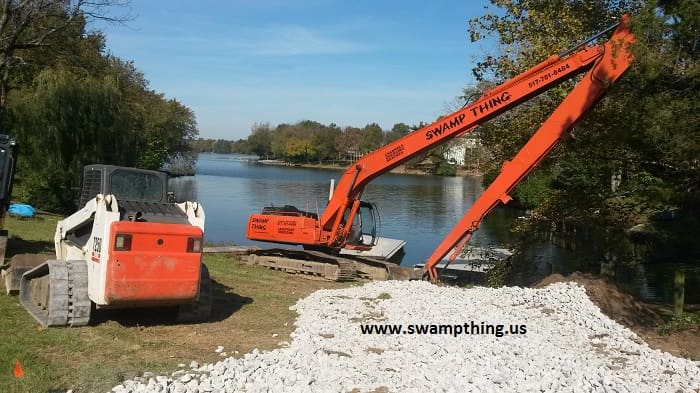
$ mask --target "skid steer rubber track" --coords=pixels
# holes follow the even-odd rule
[[[179,322],[200,322],[205,321],[210,318],[213,305],[213,296],[212,292],[213,288],[208,269],[205,264],[201,264],[200,281],[197,299],[192,303],[180,305],[178,309],[177,320]]]
[[[71,327],[85,326],[89,321],[91,308],[91,302],[88,296],[88,281],[87,262],[80,261],[48,260],[40,265],[24,273],[20,281],[19,298],[21,303],[34,318],[44,327],[66,326]]]

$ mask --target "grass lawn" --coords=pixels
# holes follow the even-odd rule
[[[172,309],[146,310],[100,310],[94,313],[89,326],[78,328],[41,328],[19,303],[17,296],[6,296],[3,287],[0,296],[0,328],[6,335],[0,343],[0,392],[45,392],[71,389],[75,392],[106,392],[121,381],[138,376],[147,371],[159,374],[169,374],[194,360],[200,362],[215,362],[223,358],[213,351],[221,344],[229,356],[241,356],[254,348],[275,349],[281,341],[290,341],[289,335],[293,330],[296,313],[288,309],[299,299],[320,288],[339,288],[349,285],[307,280],[256,266],[245,265],[233,257],[221,254],[208,254],[203,257],[214,282],[214,306],[212,319],[204,323],[182,325],[174,323],[174,313]],[[33,220],[19,220],[8,217],[6,227],[10,232],[7,257],[24,252],[52,253],[55,226],[60,217],[48,215],[40,215]],[[11,373],[18,358],[26,374],[17,380]]]

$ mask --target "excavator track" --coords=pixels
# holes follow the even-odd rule
[[[372,280],[409,279],[420,279],[420,274],[415,272],[414,269],[402,267],[392,263],[364,258],[347,257],[327,254],[319,251],[285,249],[281,248],[257,250],[248,255],[248,263],[264,266],[274,270],[284,271],[291,274],[298,274],[305,278],[332,281],[352,281],[358,279]]]
[[[323,253],[314,251],[304,251],[278,248],[273,249],[257,250],[248,255],[248,263],[264,266],[274,270],[284,271],[291,274],[297,274],[301,275],[305,278],[332,281],[352,281],[356,275],[355,265],[352,261]]]
[[[19,298],[21,303],[34,318],[44,327],[63,326],[73,327],[84,326],[89,322],[91,309],[91,302],[88,296],[88,281],[87,262],[80,261],[48,260],[40,265],[24,273],[20,281]]]

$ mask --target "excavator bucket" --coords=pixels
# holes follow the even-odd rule
[[[50,255],[34,254],[17,254],[11,258],[9,265],[7,269],[3,269],[1,273],[4,281],[5,290],[7,294],[18,293],[20,288],[20,281],[23,274],[28,271],[38,266],[48,260],[54,258]]]

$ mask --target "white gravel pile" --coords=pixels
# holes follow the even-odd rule
[[[150,376],[126,382],[111,389],[115,392],[390,392],[469,392],[514,391],[531,392],[696,392],[700,387],[700,364],[649,348],[638,336],[604,315],[587,297],[583,288],[571,283],[557,283],[542,289],[505,288],[497,289],[482,288],[464,289],[437,286],[424,282],[374,282],[363,286],[339,290],[321,290],[298,302],[295,308],[300,313],[290,346],[267,352],[254,351],[239,359],[227,358],[217,363],[200,366],[194,362],[189,370],[180,370],[169,376]],[[362,334],[360,325],[387,324],[401,325],[404,332],[411,324],[450,325],[451,334]],[[503,324],[505,333],[501,338],[491,334],[462,334],[473,326]]]

